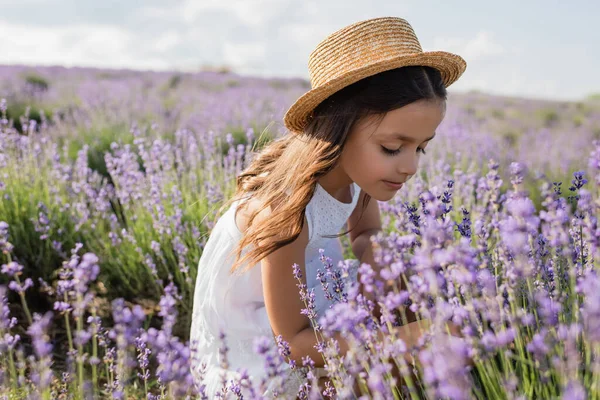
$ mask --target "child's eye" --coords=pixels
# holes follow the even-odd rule
[[[384,147],[386,146],[381,146],[382,149],[385,154],[390,155],[395,155],[399,153],[402,148],[403,147],[401,147],[397,149],[391,149]],[[424,148],[419,148],[421,147],[417,148],[417,152],[419,152],[423,154],[426,154],[426,152]]]
[[[401,149],[401,147],[397,149],[389,149],[384,146],[381,146],[383,152],[388,155],[395,155],[399,153]]]

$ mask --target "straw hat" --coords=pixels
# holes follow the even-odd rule
[[[300,133],[312,116],[312,112],[320,103],[339,90],[369,76],[385,71],[405,66],[429,66],[439,70],[445,86],[448,87],[462,75],[466,68],[466,63],[460,56],[442,51],[423,52],[420,44],[411,26],[406,20],[396,17],[382,17],[357,22],[341,29],[326,37],[310,54],[308,65],[312,89],[303,95],[289,108],[284,117],[284,123],[287,129],[295,133]]]

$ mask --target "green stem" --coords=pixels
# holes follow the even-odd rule
[[[19,294],[21,301],[22,306],[27,318],[29,325],[33,323],[31,314],[26,301],[25,296],[23,292],[19,291]],[[15,280],[20,287],[21,283],[21,282],[18,276],[15,276]]]
[[[18,382],[17,375],[14,360],[13,349],[9,348],[8,356],[10,373],[11,377],[11,381],[14,392],[15,391],[17,390],[17,380]]]
[[[81,343],[78,343],[77,346],[78,358],[77,363],[78,375],[78,379],[79,393],[82,399],[84,397],[83,386],[84,386],[83,377],[83,347]],[[82,321],[81,315],[76,318],[77,331],[83,330]],[[80,293],[78,295],[78,301],[82,301]]]
[[[322,332],[317,332],[314,328],[318,323],[319,322],[314,319],[310,318],[310,322],[312,327],[313,327],[313,331],[315,335],[315,337],[318,343],[322,343],[325,342],[325,339],[321,333]],[[346,372],[340,359],[339,360],[340,356],[338,354],[338,362],[341,367],[342,372]],[[324,364],[327,364],[328,360],[326,359],[325,355],[321,353],[322,359],[323,357]],[[304,282],[300,279],[296,280],[301,284],[307,285],[306,284],[306,282]],[[306,300],[302,301],[307,309],[308,309],[308,304]],[[335,388],[335,381],[332,379],[334,386]],[[308,293],[308,287],[307,290],[307,295]],[[354,392],[353,395],[355,395]]]
[[[107,363],[105,363],[106,376],[108,381],[109,387],[112,387],[113,382],[112,377],[112,376],[111,372],[109,368],[109,364]]]
[[[92,355],[94,359],[98,359],[98,354],[97,333],[98,335],[97,326],[94,329],[94,334],[92,338]],[[92,363],[92,368],[93,394],[95,397],[98,384],[97,367],[96,363]],[[95,322],[96,314],[95,309],[92,310],[92,315]]]
[[[409,373],[405,378],[412,400],[418,400],[418,396],[416,392],[416,387]],[[394,359],[394,362],[399,371],[403,371],[407,367],[405,359],[401,359],[400,363],[403,365],[399,365],[398,360]],[[388,332],[393,332],[393,327],[390,321],[387,321]],[[394,391],[394,397],[397,398],[397,391]],[[395,336],[392,335],[393,340],[396,340]],[[404,311],[401,312],[404,314]]]
[[[595,368],[593,374],[593,388],[596,393],[600,388],[600,373],[599,373],[597,368]],[[595,348],[596,357],[600,357],[600,345],[597,344],[594,346]]]
[[[74,349],[72,335],[70,325],[69,316],[69,312],[65,312],[64,316],[65,320],[66,330],[69,347],[69,351],[73,351]],[[67,300],[66,297],[66,293],[65,296],[65,301]]]

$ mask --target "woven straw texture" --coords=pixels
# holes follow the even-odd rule
[[[412,27],[406,20],[396,17],[383,17],[357,22],[341,29],[328,36],[311,52],[308,63],[311,86],[311,90],[300,97],[290,108],[284,117],[284,122],[287,129],[295,133],[302,132],[314,109],[324,100],[336,92],[362,79],[381,72],[405,66],[429,66],[439,70],[445,86],[448,87],[462,75],[466,68],[466,61],[458,55],[443,51],[424,52]]]

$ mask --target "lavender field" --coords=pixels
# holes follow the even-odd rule
[[[262,145],[286,133],[281,119],[292,102],[310,87],[301,79],[268,79],[243,77],[227,71],[188,73],[149,72],[52,67],[4,67],[0,72],[0,398],[82,399],[86,398],[151,399],[205,398],[202,386],[193,384],[189,366],[195,354],[188,340],[193,291],[199,258],[224,201],[234,193],[236,177]],[[385,231],[376,237],[376,260],[386,266],[381,277],[365,273],[382,304],[383,319],[372,319],[371,308],[349,285],[323,320],[315,321],[333,384],[323,395],[312,378],[302,386],[298,396],[305,399],[333,398],[524,399],[600,399],[600,227],[600,99],[592,97],[575,103],[496,97],[480,93],[452,93],[451,87],[446,117],[421,162],[420,173],[388,203],[380,203]],[[399,341],[378,342],[376,332],[391,330],[392,315],[405,306],[434,322],[414,353],[416,367],[404,361],[403,354],[409,350]],[[254,348],[275,378],[286,361],[286,344],[266,338]],[[259,398],[265,383],[245,380],[224,383],[222,398]],[[333,329],[342,329],[354,350],[341,358],[329,338]],[[344,283],[324,253],[323,272],[328,289]],[[376,281],[405,279],[409,290],[382,293]],[[390,357],[400,370],[417,378],[401,386],[392,380]],[[461,327],[464,339],[443,334],[442,326],[449,320]],[[354,258],[345,239],[346,258]],[[223,364],[228,351],[224,337]]]

